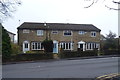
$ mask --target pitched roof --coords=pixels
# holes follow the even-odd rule
[[[45,23],[40,23],[28,22],[24,22],[23,24],[18,27],[18,29],[44,29],[57,30],[79,30],[92,31],[101,31],[101,30],[94,26],[95,25],[89,24],[77,24],[63,23],[46,23],[46,25],[45,27]]]
[[[16,35],[16,34],[9,31],[7,31],[9,34]]]

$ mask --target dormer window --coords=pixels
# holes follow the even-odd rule
[[[91,37],[96,37],[96,32],[94,31],[91,32]]]
[[[65,31],[64,32],[64,36],[71,36],[72,35],[72,31],[68,30],[67,30]]]
[[[23,29],[23,33],[29,33],[31,31],[28,29]]]

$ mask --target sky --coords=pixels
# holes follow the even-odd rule
[[[117,7],[109,2],[102,2],[105,0],[100,0],[95,4],[89,8],[84,8],[84,7],[89,5],[91,2],[90,0],[84,1],[86,0],[21,0],[22,3],[23,4],[17,7],[17,11],[13,13],[13,17],[9,18],[3,22],[3,26],[9,31],[15,33],[16,35],[15,39],[17,40],[17,27],[19,27],[22,23],[27,22],[38,22],[55,23],[66,23],[83,24],[92,24],[96,26],[97,28],[101,29],[101,34],[105,35],[106,37],[106,34],[109,34],[109,31],[113,31],[112,32],[117,34],[118,36],[118,11],[113,10],[109,10],[109,9],[105,7],[105,4],[109,5],[107,6]],[[113,0],[108,0],[111,1]]]

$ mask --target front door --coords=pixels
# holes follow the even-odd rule
[[[83,44],[80,44],[80,50],[83,51]]]
[[[23,52],[26,53],[26,51],[29,51],[29,42],[25,41],[23,43]]]
[[[78,43],[78,47],[81,51],[85,51],[85,42],[81,41],[79,42]]]
[[[53,41],[53,45],[54,45],[53,49],[53,53],[58,53],[58,42],[57,41]]]

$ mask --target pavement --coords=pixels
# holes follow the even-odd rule
[[[66,60],[73,60],[82,59],[86,59],[97,58],[101,58],[114,57],[120,57],[120,55],[103,55],[99,56],[95,56],[83,57],[77,57],[69,58],[59,59],[55,59],[41,60],[30,61],[26,61],[14,62],[10,62],[2,63],[3,65],[14,64],[27,63],[40,62],[48,62],[49,60],[49,62],[53,61]]]

